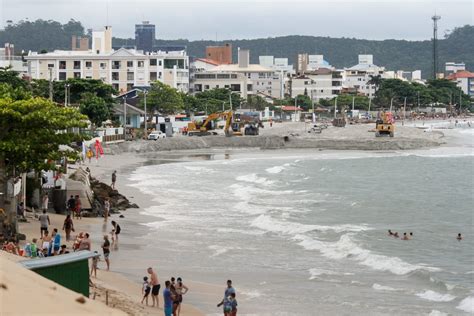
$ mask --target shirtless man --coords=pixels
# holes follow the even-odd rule
[[[89,234],[87,233],[85,233],[85,237],[81,240],[79,247],[79,250],[91,250],[91,242],[89,238]]]
[[[150,266],[147,270],[148,274],[150,274],[150,282],[152,298],[152,303],[153,301],[152,307],[156,306],[155,305],[155,301],[156,301],[156,305],[159,309],[159,294],[160,286],[159,281],[157,275]]]

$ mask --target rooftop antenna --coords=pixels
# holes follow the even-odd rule
[[[436,15],[436,12],[435,15],[430,18],[433,20],[433,79],[436,79],[437,74],[438,70],[437,68],[438,62],[437,41],[437,34],[438,28],[437,23],[441,18],[441,16]]]

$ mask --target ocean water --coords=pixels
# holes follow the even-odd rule
[[[167,273],[205,283],[225,284],[225,280],[232,279],[236,288],[240,315],[460,315],[474,313],[474,232],[473,225],[474,193],[474,165],[471,132],[462,130],[463,146],[406,152],[247,151],[214,151],[201,155],[199,160],[190,158],[178,163],[152,163],[135,169],[129,176],[129,183],[148,197],[147,206],[137,215],[129,217],[139,225],[135,238],[145,245],[140,251]],[[221,315],[215,305],[221,297],[211,298],[191,292],[186,299],[210,315]],[[413,239],[405,241],[387,236],[388,228],[401,234],[413,232]],[[459,231],[466,238],[460,242],[455,239]],[[134,269],[129,274],[139,274]]]

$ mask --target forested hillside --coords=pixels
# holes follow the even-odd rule
[[[281,37],[249,40],[232,40],[220,42],[208,41],[166,40],[156,40],[156,45],[186,45],[190,56],[204,57],[206,46],[227,43],[232,43],[234,50],[234,59],[236,59],[237,47],[247,48],[251,50],[251,61],[257,64],[259,55],[273,55],[277,57],[288,57],[291,63],[295,63],[297,53],[323,54],[328,61],[335,67],[348,67],[357,63],[357,55],[365,53],[373,54],[375,64],[384,66],[390,70],[422,70],[423,77],[430,77],[432,69],[432,44],[430,40],[422,41],[386,40],[381,41],[345,38],[339,38],[304,36],[293,35]],[[63,25],[58,22],[38,20],[33,22],[23,21],[8,27],[0,33],[0,46],[5,42],[14,42],[17,52],[31,50],[38,51],[70,48],[72,35],[84,35],[84,28],[80,22],[72,20]],[[456,29],[439,41],[439,70],[444,69],[443,64],[448,61],[465,62],[469,70],[474,71],[474,25],[467,25]],[[114,46],[125,44],[133,45],[134,39],[114,38]]]

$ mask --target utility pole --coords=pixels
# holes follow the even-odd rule
[[[334,111],[334,119],[336,119],[337,105],[337,97],[338,99],[337,95],[335,98]]]
[[[144,138],[147,139],[147,95],[148,91],[146,89],[144,92],[144,113],[145,111],[144,118]]]
[[[369,98],[368,113],[370,115],[371,104],[372,98]]]
[[[406,116],[406,105],[407,97],[405,97],[404,99],[404,103],[403,118],[402,125],[404,125],[404,123]]]
[[[123,97],[123,113],[124,115],[123,120],[124,118],[123,127],[124,140],[126,140],[126,128],[127,116],[126,99],[127,98]]]
[[[437,32],[438,28],[437,23],[441,18],[442,17],[435,14],[431,19],[433,20],[433,79],[436,79],[438,70],[437,68],[438,64],[437,42]]]
[[[229,98],[230,106],[230,110],[233,110],[232,101],[232,97],[231,96],[232,92],[233,91],[229,90]]]
[[[296,123],[297,111],[297,95],[295,98],[295,106],[294,104],[295,110],[295,118],[294,119]]]
[[[53,91],[52,74],[52,68],[48,68],[49,72],[49,97],[50,101],[53,101]]]
[[[462,89],[459,94],[459,101],[460,115],[462,114]]]
[[[65,93],[64,106],[67,107],[67,84],[64,85],[65,89]]]

